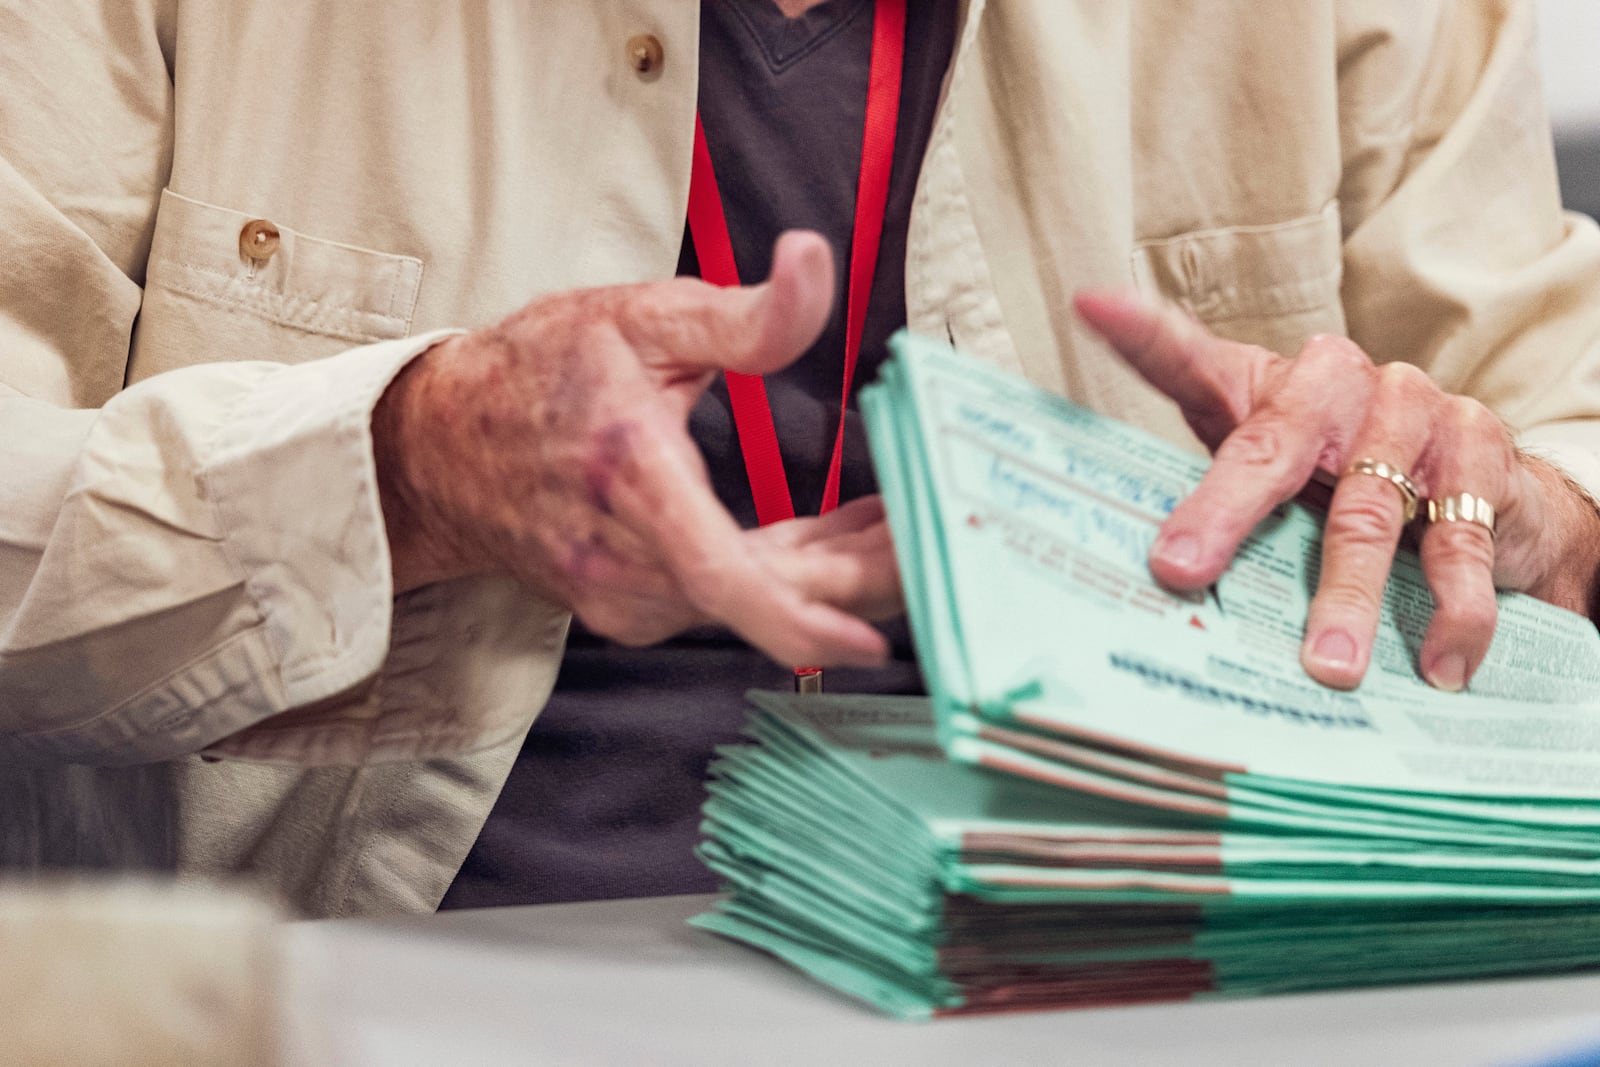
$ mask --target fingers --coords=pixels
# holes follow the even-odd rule
[[[1330,504],[1324,536],[1320,581],[1308,613],[1300,660],[1310,676],[1330,686],[1349,690],[1359,684],[1368,666],[1380,616],[1383,593],[1407,517],[1408,496],[1394,482],[1376,473],[1346,472],[1339,479]],[[1367,420],[1351,447],[1351,461],[1371,459],[1417,479],[1421,476],[1420,461],[1429,444],[1431,423],[1440,395],[1419,369],[1396,363],[1383,368]],[[1416,491],[1427,492],[1421,482]]]
[[[717,367],[759,374],[782,366],[809,347],[826,323],[833,292],[832,252],[816,234],[792,233],[779,240],[769,281],[761,285],[727,290],[684,280],[592,292],[584,308],[581,358],[591,366],[613,368],[599,377],[625,400],[588,404],[583,434],[592,443],[580,451],[586,506],[601,517],[605,544],[580,545],[562,560],[567,600],[595,630],[625,643],[646,644],[701,620],[723,623],[775,658],[790,663],[876,665],[887,656],[887,644],[874,628],[834,606],[861,603],[878,610],[894,581],[892,558],[881,546],[850,552],[841,539],[881,523],[881,505],[869,501],[840,510],[837,515],[777,535],[797,552],[823,539],[830,547],[806,556],[833,555],[839,571],[825,578],[816,560],[763,555],[716,499],[683,423],[689,409]]]
[[[1487,654],[1497,622],[1494,574],[1496,550],[1494,535],[1484,526],[1471,521],[1430,521],[1421,537],[1420,551],[1427,581],[1436,605],[1420,651],[1419,665],[1424,677],[1437,688],[1453,692],[1464,688]],[[1515,448],[1503,426],[1482,405],[1456,400],[1441,425],[1444,446],[1436,449],[1430,480],[1430,495],[1437,504],[1467,492],[1490,503],[1507,501],[1511,486],[1507,463],[1515,461]]]
[[[776,522],[752,531],[753,536],[773,546],[788,548],[796,548],[881,526],[886,529],[886,517],[880,496],[871,495],[846,502],[827,514]]]
[[[840,608],[859,618],[880,621],[904,613],[894,549],[880,501],[861,497],[822,517],[793,520],[743,532],[739,534],[776,578],[800,591],[804,598]],[[614,522],[602,525],[568,554],[566,569],[573,588],[567,597],[575,612],[592,630],[627,644],[653,643],[690,626],[715,621],[693,609],[642,539]]]
[[[1302,662],[1312,677],[1341,689],[1357,685],[1368,667],[1384,591],[1404,522],[1405,495],[1385,477],[1349,472],[1340,479],[1329,511],[1320,584],[1308,615]],[[1409,472],[1418,493],[1438,500],[1466,490],[1491,501],[1504,498],[1515,451],[1499,422],[1478,403],[1441,393],[1420,370],[1408,365],[1384,366],[1366,426],[1351,450],[1352,459],[1370,458]],[[1428,523],[1421,532],[1421,559],[1435,607],[1419,656],[1419,669],[1431,685],[1452,691],[1463,688],[1486,654],[1495,628],[1494,543],[1489,531],[1470,522]]]
[[[659,546],[668,566],[700,614],[725,624],[779,660],[791,663],[876,665],[888,654],[883,637],[855,616],[885,617],[899,610],[898,578],[880,503],[875,499],[852,502],[827,516],[778,525],[755,536],[784,551],[759,554],[711,494],[702,477],[684,477],[682,462],[666,452],[643,463],[653,470],[627,505],[638,520],[672,532]],[[783,235],[775,248],[771,275],[763,285],[727,290],[676,284],[639,308],[625,334],[643,354],[687,368],[718,368],[759,375],[781,368],[809,348],[826,324],[834,294],[832,251],[819,235],[797,231]],[[676,393],[684,415],[703,385],[703,378]]]
[[[1198,488],[1169,515],[1151,554],[1151,574],[1171,588],[1200,589],[1219,578],[1252,528],[1278,503],[1294,495],[1317,470],[1344,472],[1353,459],[1370,459],[1409,473],[1419,493],[1443,500],[1466,492],[1509,516],[1498,547],[1487,528],[1469,521],[1431,523],[1420,532],[1420,559],[1435,604],[1417,665],[1428,682],[1445,690],[1463,689],[1486,655],[1496,623],[1495,582],[1586,606],[1592,598],[1592,567],[1550,557],[1570,553],[1573,538],[1554,535],[1529,517],[1577,512],[1577,525],[1591,530],[1595,509],[1559,507],[1562,491],[1524,467],[1506,430],[1480,403],[1443,393],[1417,368],[1399,363],[1376,369],[1356,346],[1337,338],[1314,338],[1293,361],[1215,337],[1176,309],[1112,291],[1079,292],[1076,309],[1146,380],[1176,401],[1193,431],[1215,452],[1215,461]],[[1329,509],[1318,590],[1309,610],[1301,657],[1308,674],[1333,687],[1354,688],[1368,670],[1385,588],[1405,521],[1404,500],[1397,486],[1374,474],[1348,473],[1339,478]]]
[[[841,608],[858,617],[878,621],[902,614],[904,607],[892,540],[880,496],[868,496],[849,501],[828,514],[779,522],[744,533],[768,568],[804,593],[805,597]]]
[[[749,353],[740,353],[740,364],[722,363],[723,367],[744,373],[759,374],[779,369],[814,344],[827,324],[833,304],[835,280],[832,251],[826,240],[816,232],[795,230],[782,234],[775,245],[772,269],[767,282],[738,294],[752,306],[745,313],[758,340]]]
[[[813,599],[841,608],[858,617],[879,621],[899,615],[905,610],[895,556],[887,524],[879,523],[860,530],[814,539],[800,547],[776,551],[765,557],[769,567]]]
[[[472,348],[428,365],[448,370],[444,384],[431,390],[430,417],[415,422],[429,431],[411,451],[413,466],[426,467],[426,498],[440,515],[439,526],[471,549],[479,567],[510,570],[531,588],[565,602],[600,633],[630,643],[650,643],[702,620],[724,623],[776,659],[793,664],[879,665],[887,656],[887,642],[873,627],[839,607],[882,613],[896,594],[893,563],[878,501],[854,503],[830,517],[775,534],[768,546],[742,532],[716,499],[685,425],[688,408],[719,367],[760,373],[783,365],[810,346],[827,321],[834,283],[830,248],[817,234],[794,233],[779,240],[769,281],[759,286],[726,290],[683,280],[554,294],[532,302],[492,328],[474,333]]]
[[[723,623],[775,659],[791,664],[879,666],[887,656],[887,643],[873,627],[812,595],[793,575],[781,574],[765,564],[707,486],[698,458],[684,436],[680,442],[665,435],[640,432],[617,446],[619,469],[608,497],[608,506],[634,530],[654,532],[655,547],[692,610],[700,616]]]
[[[1491,575],[1494,547],[1489,531],[1469,522],[1432,523],[1422,537],[1421,554],[1428,583],[1436,605],[1419,657],[1419,666],[1424,678],[1438,689],[1454,692],[1465,688],[1487,654],[1497,622],[1497,604]]]
[[[1203,443],[1214,451],[1251,409],[1255,383],[1274,356],[1266,350],[1217,338],[1173,305],[1150,303],[1135,293],[1110,290],[1083,290],[1074,295],[1075,310],[1147,381],[1177,402],[1186,420]]]
[[[1194,491],[1171,512],[1151,552],[1151,574],[1168,587],[1183,590],[1204,588],[1217,580],[1231,562],[1241,543],[1274,507],[1300,492],[1320,464],[1337,464],[1372,392],[1373,365],[1357,347],[1342,338],[1322,337],[1309,342],[1293,362],[1283,361],[1273,376],[1275,388],[1265,394],[1216,449],[1213,464]]]
[[[1370,391],[1371,363],[1353,344],[1338,338],[1316,338],[1291,362],[1265,350],[1217,338],[1174,306],[1150,303],[1133,294],[1085,290],[1076,295],[1076,310],[1148,381],[1177,402],[1191,429],[1214,453],[1214,463],[1197,488],[1167,519],[1149,558],[1153,576],[1168,587],[1181,590],[1200,589],[1214,582],[1228,566],[1245,537],[1276,505],[1298,493],[1314,472],[1351,437]]]
[[[831,248],[820,235],[807,231],[790,231],[777,240],[770,277],[759,285],[722,289],[697,281],[681,279],[628,289],[618,320],[627,341],[636,348],[641,358],[673,384],[681,380],[704,381],[704,371],[726,370],[749,374],[767,374],[790,364],[813,344],[827,324],[834,296],[834,270]]]
[[[1292,362],[1217,338],[1176,310],[1117,293],[1085,292],[1077,295],[1077,310],[1148,380],[1177,402],[1193,430],[1215,453],[1214,463],[1195,491],[1170,514],[1151,553],[1151,574],[1164,584],[1177,589],[1201,589],[1221,576],[1249,532],[1279,503],[1297,494],[1319,467],[1342,472],[1357,457],[1382,461],[1417,478],[1455,484],[1483,466],[1503,471],[1509,445],[1487,412],[1469,402],[1451,403],[1417,368],[1396,363],[1377,370],[1358,348],[1344,339],[1324,337],[1309,342]],[[1301,657],[1308,674],[1331,687],[1353,688],[1368,670],[1386,584],[1406,518],[1403,498],[1395,485],[1371,474],[1340,477],[1328,514],[1319,584],[1308,615]],[[1484,530],[1425,530],[1422,546],[1424,571],[1437,603],[1419,663],[1425,677],[1442,688],[1460,689],[1485,655],[1494,628],[1493,546]],[[1503,478],[1473,493],[1503,492]]]

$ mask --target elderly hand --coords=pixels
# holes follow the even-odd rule
[[[778,370],[805,351],[825,325],[833,292],[831,252],[816,234],[790,233],[777,243],[771,278],[762,286],[723,290],[689,279],[556,294],[534,301],[495,327],[445,341],[414,360],[387,390],[373,416],[374,441],[397,590],[463,574],[502,570],[569,607],[594,631],[628,644],[649,644],[703,622],[722,622],[777,660],[790,664],[876,665],[888,652],[881,634],[859,617],[883,618],[900,610],[897,572],[881,504],[875,497],[853,502],[830,514],[743,532],[716,499],[685,423],[699,395],[723,368],[755,374]]]
[[[1600,518],[1593,503],[1552,465],[1519,451],[1500,420],[1476,400],[1443,392],[1419,368],[1405,363],[1375,365],[1352,341],[1328,335],[1311,339],[1291,361],[1260,348],[1217,338],[1174,306],[1155,306],[1129,294],[1093,291],[1078,294],[1076,309],[1146,379],[1177,402],[1194,433],[1214,452],[1214,464],[1195,491],[1170,514],[1151,552],[1150,567],[1157,580],[1176,590],[1201,590],[1221,576],[1249,531],[1276,505],[1299,492],[1318,469],[1340,475],[1328,512],[1320,582],[1307,617],[1300,659],[1308,674],[1331,687],[1354,688],[1366,672],[1379,617],[1380,599],[1406,519],[1406,491],[1383,475],[1350,470],[1369,459],[1408,475],[1418,497],[1441,504],[1467,493],[1494,507],[1496,532],[1475,521],[1431,521],[1424,502],[1419,554],[1436,607],[1420,653],[1420,671],[1434,687],[1462,690],[1487,652],[1496,622],[1495,588],[1519,590],[1584,614],[1592,614],[1595,581],[1600,570]]]

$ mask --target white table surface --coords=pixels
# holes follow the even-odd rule
[[[683,925],[710,897],[669,897],[643,900],[460,912],[397,920],[300,923],[287,931],[291,966],[332,979],[298,991],[302,1008],[334,1021],[335,1062],[345,1065],[498,1064],[943,1064],[1042,1063],[1162,1065],[1524,1065],[1600,1041],[1600,975],[1439,985],[1241,1000],[903,1023],[881,1017],[762,955]]]

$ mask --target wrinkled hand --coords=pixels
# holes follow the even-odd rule
[[[1246,535],[1274,506],[1299,492],[1318,469],[1339,475],[1356,459],[1374,458],[1408,473],[1423,499],[1469,492],[1497,509],[1497,539],[1480,525],[1462,521],[1424,524],[1418,549],[1436,607],[1420,652],[1420,670],[1431,684],[1446,691],[1463,688],[1486,654],[1496,624],[1495,588],[1518,590],[1589,615],[1600,558],[1600,521],[1591,502],[1552,465],[1519,451],[1504,425],[1478,401],[1442,392],[1420,369],[1408,364],[1375,365],[1352,341],[1328,335],[1311,339],[1291,361],[1260,348],[1217,338],[1175,307],[1151,305],[1129,294],[1095,291],[1078,294],[1077,311],[1146,379],[1177,402],[1190,426],[1216,458],[1201,484],[1165,521],[1149,559],[1156,580],[1179,591],[1205,588],[1223,573]],[[1331,687],[1350,688],[1359,683],[1369,664],[1382,593],[1405,522],[1402,492],[1381,477],[1349,473],[1338,479],[1328,513],[1320,582],[1307,618],[1300,660],[1310,675]]]
[[[397,591],[449,577],[500,570],[571,608],[593,631],[627,644],[649,644],[701,622],[721,622],[784,664],[874,665],[888,654],[883,637],[860,617],[884,618],[900,610],[897,573],[882,507],[876,497],[855,501],[830,514],[743,532],[716,499],[685,423],[698,397],[721,369],[767,374],[805,352],[826,323],[833,291],[832,254],[817,234],[792,233],[779,240],[767,284],[723,290],[689,279],[556,294],[534,301],[495,327],[445,341],[414,360],[387,390],[374,413],[373,432]]]

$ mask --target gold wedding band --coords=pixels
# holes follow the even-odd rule
[[[1361,474],[1374,476],[1386,480],[1396,487],[1402,497],[1405,522],[1411,522],[1418,513],[1419,495],[1414,484],[1406,473],[1388,463],[1369,458],[1361,458],[1352,462],[1346,470],[1346,474]]]
[[[1474,494],[1463,492],[1439,498],[1432,498],[1427,501],[1427,518],[1429,523],[1446,522],[1467,522],[1476,524],[1486,529],[1493,539],[1496,531],[1496,518],[1494,506]]]

